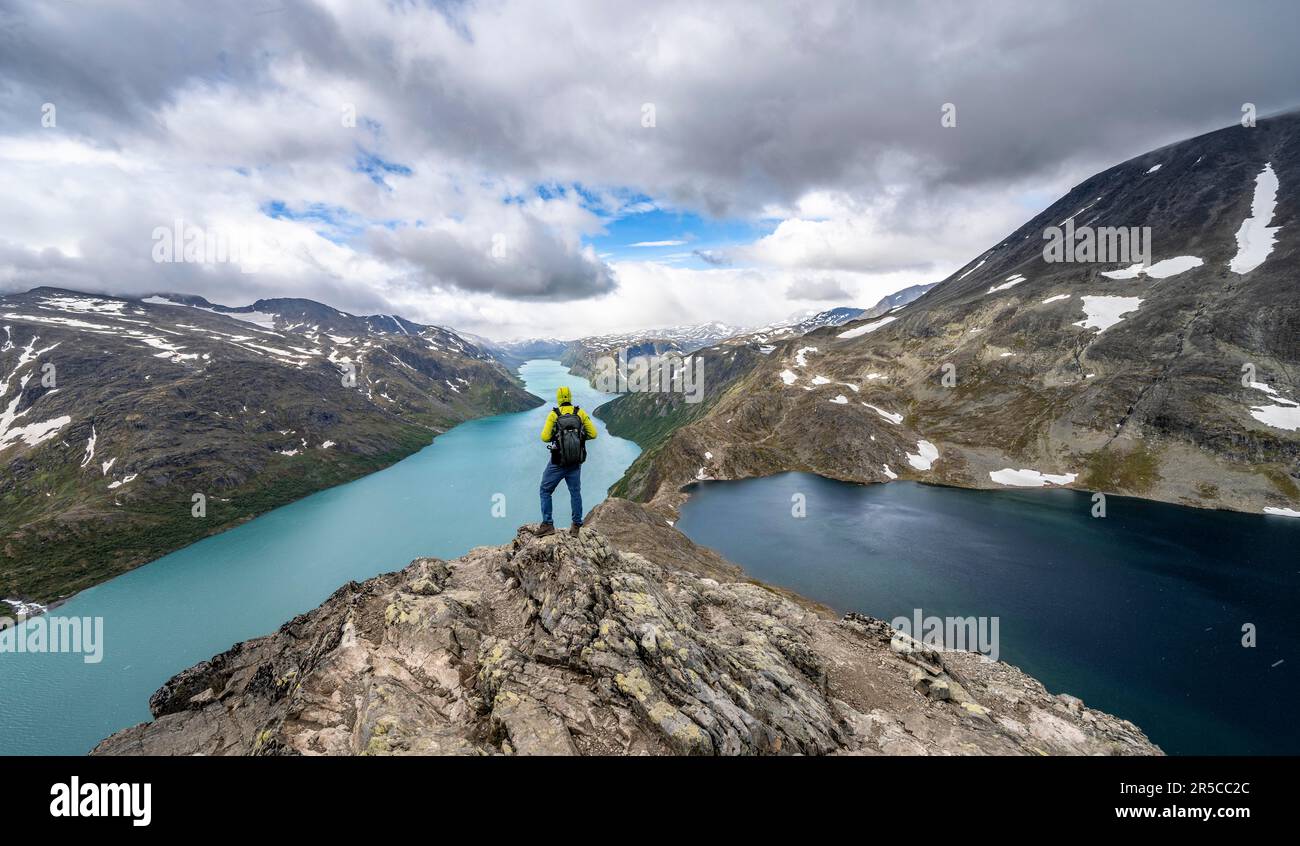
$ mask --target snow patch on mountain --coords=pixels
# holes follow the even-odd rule
[[[855,328],[839,334],[839,339],[849,339],[859,337],[897,320],[896,316],[886,316],[870,323]]]
[[[1248,273],[1264,262],[1275,246],[1276,232],[1281,228],[1267,226],[1274,216],[1279,181],[1270,163],[1266,163],[1264,169],[1257,175],[1250,216],[1244,221],[1236,234],[1238,252],[1230,262],[1229,269],[1238,274]]]
[[[1008,277],[1004,283],[992,286],[988,289],[987,293],[993,293],[1009,289],[1027,280],[1022,274],[1015,274]]]
[[[1082,296],[1083,308],[1086,316],[1084,320],[1075,322],[1074,325],[1086,328],[1095,328],[1102,332],[1120,322],[1124,316],[1137,310],[1143,300],[1137,297],[1099,296]]]
[[[71,417],[66,415],[49,420],[15,427],[10,425],[16,417],[21,416],[12,414],[13,406],[18,398],[4,413],[0,413],[0,452],[20,440],[30,447],[38,445],[50,439],[63,427],[71,422]]]
[[[94,459],[97,439],[97,433],[95,425],[92,422],[92,431],[89,437],[84,456],[80,465],[83,469]]]
[[[108,490],[115,490],[127,484],[136,479],[138,474],[128,474],[123,479],[114,481],[108,485]]]
[[[915,469],[924,471],[931,469],[933,462],[939,458],[939,452],[936,446],[927,440],[922,439],[917,442],[918,454],[906,453],[907,462]]]
[[[1098,197],[1090,203],[1081,208],[1071,215],[1059,222],[1058,226],[1064,226],[1064,224],[1096,205],[1102,198]]]
[[[1289,405],[1278,404],[1252,407],[1250,414],[1258,421],[1275,428],[1292,431],[1300,431],[1300,407],[1293,403]]]
[[[980,261],[964,273],[957,277],[957,281],[960,281],[979,269],[986,261],[985,259],[981,259]]]
[[[1282,395],[1274,388],[1266,383],[1251,381],[1247,387],[1263,392],[1273,398],[1276,404],[1253,406],[1250,413],[1258,421],[1275,428],[1292,431],[1300,430],[1300,403]]]
[[[56,310],[89,313],[108,314],[120,316],[124,314],[124,309],[129,305],[126,301],[104,299],[89,297],[55,296],[42,298],[41,307],[47,306]]]
[[[1045,474],[1033,469],[1020,469],[1006,468],[998,471],[990,471],[989,475],[992,481],[1002,485],[1022,487],[1041,487],[1048,484],[1059,485],[1071,484],[1077,477],[1077,473],[1054,474]]]
[[[1205,260],[1195,256],[1186,255],[1166,259],[1145,268],[1142,263],[1137,263],[1123,269],[1115,271],[1103,272],[1102,275],[1112,279],[1132,279],[1142,275],[1157,279],[1164,279],[1203,265]]]
[[[888,412],[874,405],[864,402],[861,404],[874,411],[880,416],[895,425],[901,425],[904,418],[902,414],[892,413]]]

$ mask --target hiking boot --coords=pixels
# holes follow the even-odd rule
[[[540,523],[534,534],[539,537],[544,537],[555,533],[555,526],[551,523]]]
[[[569,529],[569,534],[574,537],[578,537],[580,532],[581,524],[574,524]]]

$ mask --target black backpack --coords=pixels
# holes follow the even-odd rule
[[[564,467],[574,467],[584,462],[586,457],[585,444],[585,431],[583,423],[578,413],[580,407],[572,406],[570,412],[562,413],[558,407],[554,409],[556,420],[553,438],[555,445],[554,455],[556,463]]]

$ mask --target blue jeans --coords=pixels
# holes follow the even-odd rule
[[[566,483],[570,496],[571,502],[572,524],[581,526],[583,514],[580,481],[581,464],[566,468],[554,463],[548,463],[542,477],[540,491],[542,518],[543,522],[549,524],[553,523],[552,494],[562,479]]]

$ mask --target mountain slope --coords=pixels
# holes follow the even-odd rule
[[[580,536],[535,537],[527,526],[509,546],[478,548],[454,562],[420,558],[404,570],[344,586],[320,607],[289,622],[278,633],[239,645],[172,678],[149,700],[154,720],[117,733],[96,747],[96,755],[607,754],[1160,754],[1135,725],[1052,694],[1014,667],[964,652],[937,652],[875,620],[851,614],[841,621],[782,592],[745,581],[734,566],[694,544],[653,514],[626,501],[610,500],[598,507]]]
[[[842,325],[885,306],[886,302],[910,302],[934,286],[912,286],[883,300],[870,310],[841,307],[794,319],[730,337],[716,345],[698,350],[691,355],[702,362],[703,383],[702,400],[694,403],[685,402],[680,395],[665,393],[627,393],[602,406],[597,416],[605,423],[612,434],[633,440],[642,448],[643,454],[634,467],[611,490],[621,496],[647,485],[641,474],[654,473],[655,451],[676,430],[702,417],[777,348],[776,342],[793,340],[817,329]]]
[[[696,478],[735,478],[798,469],[858,482],[884,482],[900,477],[972,487],[1059,484],[1207,507],[1300,514],[1300,229],[1296,189],[1300,184],[1300,115],[1264,119],[1254,128],[1233,127],[1154,151],[1095,175],[917,301],[877,317],[783,343],[712,400],[709,408],[637,460],[620,487],[637,498],[679,497],[678,488]],[[1139,273],[1128,261],[1093,263],[1044,261],[1044,231],[1074,218],[1078,226],[1151,227],[1152,267]]]
[[[728,336],[709,347],[659,340],[656,332],[642,338],[630,336],[608,336],[582,339],[570,345],[560,360],[575,374],[595,382],[596,362],[603,356],[626,355],[628,360],[671,352],[684,353],[686,358],[704,363],[704,401],[694,403],[682,402],[680,397],[656,393],[628,393],[604,405],[597,416],[607,424],[612,434],[634,440],[644,450],[652,448],[677,429],[702,415],[733,382],[756,365],[758,357],[769,354],[775,347],[772,341],[797,337],[821,327],[842,325],[862,314],[862,309],[840,307],[813,314],[802,315],[755,330],[744,330]],[[717,327],[723,324],[703,324]]]
[[[919,298],[940,283],[919,284],[907,287],[882,298],[873,306],[861,314],[861,318],[871,318],[881,316],[894,309],[908,304]]]
[[[389,317],[356,317],[307,300],[264,300],[243,309],[229,309],[195,298],[122,299],[42,288],[0,300],[0,596],[48,603],[275,506],[385,466],[428,444],[435,434],[468,418],[539,405],[492,357],[449,331]]]
[[[682,394],[651,392],[627,393],[601,406],[596,415],[613,435],[634,440],[643,450],[652,450],[679,428],[701,417],[738,381],[760,363],[771,346],[755,341],[747,344],[729,343],[696,351],[683,359],[687,367],[696,368],[703,374],[700,402],[684,402]],[[618,493],[622,488],[621,482],[613,490]]]

